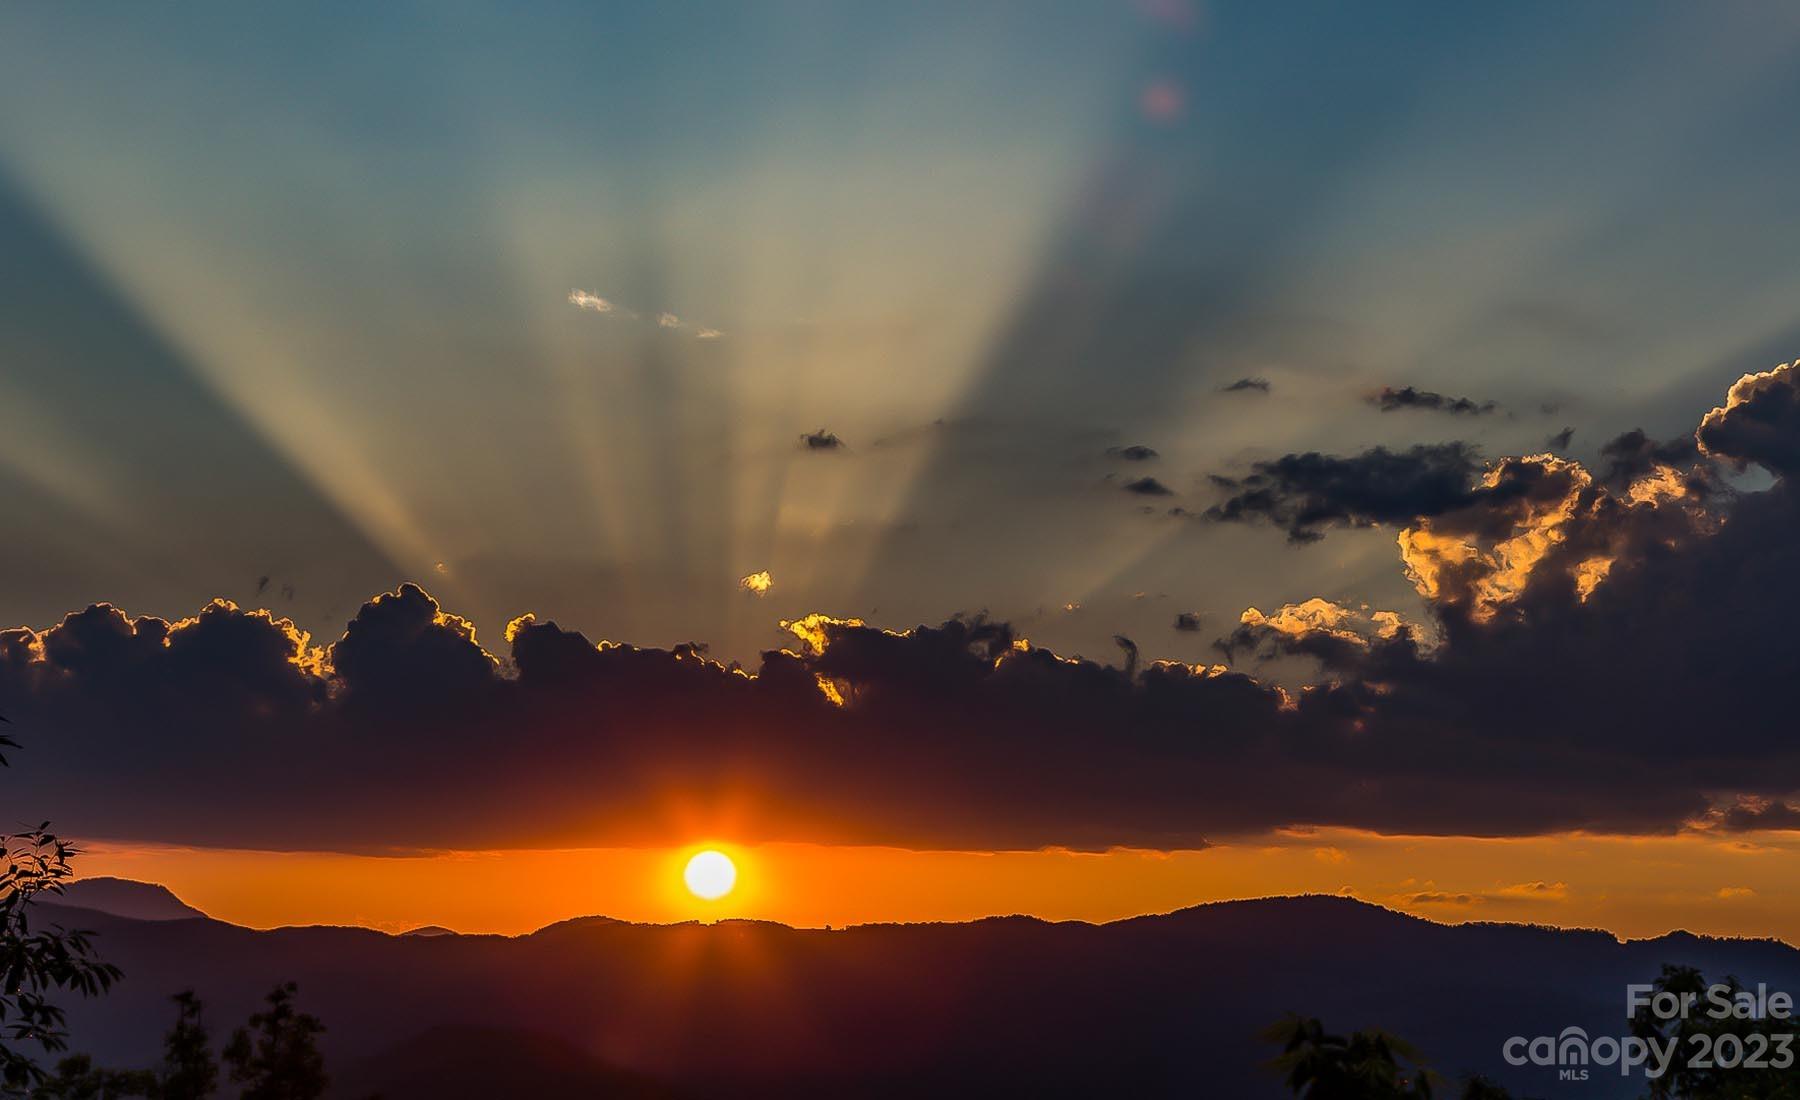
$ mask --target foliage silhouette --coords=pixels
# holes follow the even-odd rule
[[[202,1100],[213,1095],[218,1084],[219,1066],[211,1051],[209,1036],[202,1019],[202,1004],[192,989],[176,994],[172,999],[177,1007],[177,1020],[165,1037],[163,1066],[158,1084],[157,1100]]]
[[[57,1064],[56,1072],[41,1082],[30,1093],[31,1100],[121,1100],[128,1097],[149,1097],[157,1095],[155,1074],[148,1070],[114,1070],[96,1067],[88,1055],[78,1054],[63,1059]]]
[[[1653,984],[1655,992],[1695,996],[1695,1007],[1686,1014],[1670,1020],[1657,1019],[1647,1005],[1638,1009],[1631,1022],[1632,1035],[1662,1042],[1675,1038],[1676,1048],[1669,1071],[1649,1084],[1648,1100],[1800,1100],[1800,1070],[1791,1063],[1783,1068],[1737,1064],[1728,1068],[1718,1065],[1716,1044],[1721,1036],[1734,1035],[1744,1050],[1752,1036],[1764,1036],[1769,1044],[1763,1063],[1779,1061],[1776,1036],[1792,1034],[1796,1029],[1792,1018],[1740,1018],[1728,1015],[1717,1020],[1708,1013],[1707,991],[1711,985],[1697,968],[1666,965]],[[1734,975],[1723,980],[1730,998],[1744,990]],[[1795,1058],[1800,1060],[1800,1050],[1793,1051]]]
[[[232,1081],[242,1086],[241,1100],[315,1100],[323,1095],[329,1082],[316,1039],[326,1029],[315,1016],[298,1012],[292,1004],[298,988],[291,980],[276,987],[267,997],[268,1009],[251,1015],[248,1026],[237,1030],[223,1052],[223,1060],[230,1068]]]
[[[1433,1089],[1436,1077],[1423,1062],[1420,1053],[1403,1040],[1378,1030],[1357,1031],[1346,1037],[1328,1033],[1320,1020],[1290,1014],[1264,1031],[1263,1038],[1281,1044],[1284,1052],[1271,1063],[1296,1095],[1316,1100],[1428,1100],[1435,1095]]]
[[[0,835],[0,848],[4,848],[4,869],[0,871],[0,1090],[17,1094],[45,1080],[46,1074],[26,1048],[34,1045],[46,1054],[66,1050],[63,1010],[49,999],[57,992],[72,991],[88,997],[104,991],[121,975],[118,969],[95,958],[88,933],[52,923],[34,928],[30,902],[39,895],[61,893],[64,881],[73,874],[72,861],[78,849],[50,832],[47,821],[30,830]],[[15,740],[0,734],[0,767],[7,763],[4,750],[18,748]]]
[[[1505,1089],[1481,1075],[1477,1074],[1464,1081],[1464,1089],[1461,1095],[1461,1100],[1511,1100],[1511,1094]]]
[[[1461,1092],[1443,1091],[1448,1087],[1444,1079],[1425,1064],[1420,1053],[1407,1041],[1373,1028],[1344,1037],[1328,1033],[1320,1020],[1290,1014],[1263,1032],[1262,1038],[1283,1045],[1283,1053],[1271,1063],[1296,1095],[1311,1100],[1429,1100],[1439,1096],[1464,1100],[1512,1100],[1511,1093],[1478,1074],[1462,1080]]]

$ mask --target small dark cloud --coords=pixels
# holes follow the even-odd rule
[[[1570,445],[1576,430],[1572,427],[1566,427],[1547,439],[1547,446],[1553,450],[1566,450]]]
[[[1251,473],[1241,478],[1210,475],[1212,484],[1232,495],[1206,511],[1206,519],[1217,522],[1269,521],[1285,529],[1293,542],[1316,541],[1326,527],[1405,523],[1421,515],[1435,515],[1468,505],[1473,498],[1471,484],[1478,466],[1475,450],[1465,443],[1417,445],[1403,452],[1379,447],[1348,457],[1309,452],[1253,464]]]
[[[1566,883],[1560,881],[1556,882],[1548,882],[1541,880],[1517,884],[1508,888],[1508,892],[1524,896],[1532,896],[1536,895],[1553,896],[1565,893],[1567,889]]]
[[[1132,445],[1124,447],[1110,447],[1105,452],[1108,457],[1134,462],[1141,462],[1153,460],[1159,457],[1159,453],[1151,447],[1143,445]]]
[[[1113,639],[1114,643],[1120,648],[1125,658],[1124,673],[1128,678],[1135,677],[1139,660],[1139,649],[1136,643],[1130,638],[1121,634],[1114,634]]]
[[[1660,466],[1683,466],[1692,464],[1700,458],[1699,447],[1694,436],[1686,435],[1665,441],[1652,440],[1642,429],[1632,429],[1602,444],[1601,455],[1609,463],[1603,477],[1611,484],[1624,484],[1650,473]]]
[[[1123,486],[1125,491],[1139,495],[1154,496],[1162,496],[1173,495],[1173,491],[1154,477],[1145,477],[1129,482]]]
[[[1468,397],[1453,397],[1409,386],[1398,389],[1386,386],[1367,400],[1383,412],[1413,409],[1442,412],[1454,415],[1485,415],[1499,410],[1498,403],[1491,401],[1478,402]]]
[[[1423,891],[1407,895],[1402,899],[1407,903],[1413,905],[1438,905],[1458,907],[1467,907],[1481,904],[1484,900],[1481,896],[1463,892],[1454,893],[1438,891]]]
[[[806,449],[815,451],[840,449],[843,445],[842,440],[835,434],[821,428],[813,432],[804,434],[800,438],[803,445]]]
[[[1231,393],[1236,392],[1254,392],[1267,393],[1271,391],[1271,384],[1267,379],[1245,377],[1221,388],[1221,392]]]
[[[1182,612],[1177,615],[1174,621],[1174,630],[1185,633],[1194,633],[1200,631],[1202,627],[1202,616],[1196,612]]]

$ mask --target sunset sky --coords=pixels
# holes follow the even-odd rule
[[[0,779],[5,815],[84,839],[83,871],[159,881],[221,919],[516,932],[589,912],[647,921],[746,915],[813,925],[1019,913],[1101,920],[1262,893],[1342,892],[1433,917],[1800,937],[1800,752],[1791,687],[1800,671],[1800,366],[1799,168],[1800,14],[1764,4],[1523,4],[1478,8],[1096,0],[1080,3],[427,5],[11,7],[0,19],[0,629],[0,710],[21,747]],[[739,889],[713,903],[680,890],[682,860],[711,845],[738,861]]]

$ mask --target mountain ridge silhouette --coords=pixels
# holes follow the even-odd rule
[[[147,922],[70,909],[58,918],[97,931],[101,953],[126,973],[108,997],[67,1003],[74,1047],[106,1065],[152,1063],[172,992],[196,988],[217,1023],[242,1018],[277,980],[299,982],[299,1006],[326,1021],[325,1050],[334,1066],[353,1067],[387,1055],[435,1028],[488,1028],[540,1037],[495,1060],[574,1047],[601,1066],[692,1097],[838,1095],[1283,1095],[1259,1032],[1287,1011],[1321,1017],[1336,1031],[1378,1026],[1412,1040],[1442,1073],[1486,1072],[1526,1096],[1555,1089],[1554,1072],[1504,1064],[1503,1041],[1581,1026],[1591,1035],[1623,1033],[1625,984],[1652,981],[1666,962],[1800,991],[1800,950],[1778,941],[1673,935],[1625,941],[1607,932],[1494,922],[1446,925],[1341,896],[1305,895],[1201,905],[1101,924],[1009,917],[936,924],[867,924],[825,931],[752,920],[645,925],[601,917],[560,921],[525,935],[402,936],[361,928],[314,926],[256,931],[213,920]],[[1584,1096],[1635,1096],[1639,1079],[1591,1082]]]

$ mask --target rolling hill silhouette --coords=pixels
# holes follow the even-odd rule
[[[1526,1096],[1558,1090],[1554,1071],[1505,1065],[1502,1042],[1582,1026],[1590,1035],[1623,1033],[1625,984],[1653,980],[1665,962],[1800,990],[1800,951],[1776,941],[1706,939],[1684,933],[1624,943],[1605,933],[1498,924],[1441,925],[1344,898],[1308,896],[1219,903],[1101,925],[1008,917],[953,924],[867,925],[829,932],[751,921],[645,926],[600,918],[560,922],[527,936],[393,936],[365,929],[320,927],[254,931],[207,919],[145,922],[68,909],[61,919],[99,931],[101,952],[127,975],[107,998],[69,1004],[74,1046],[114,1066],[154,1062],[171,993],[191,986],[204,998],[215,1033],[243,1017],[278,979],[298,980],[301,1006],[326,1021],[325,1051],[342,1084],[381,1085],[386,1100],[443,1095],[434,1084],[453,1051],[467,1078],[493,1067],[549,1082],[534,1096],[655,1095],[661,1086],[689,1096],[1138,1095],[1277,1096],[1283,1091],[1265,1063],[1275,1052],[1256,1034],[1287,1010],[1321,1017],[1337,1030],[1379,1026],[1411,1039],[1442,1073],[1486,1072]],[[1597,1075],[1580,1090],[1588,1097],[1636,1096],[1644,1083]]]
[[[99,876],[77,879],[66,884],[60,896],[53,899],[59,905],[99,911],[115,916],[148,921],[176,920],[204,917],[208,914],[181,901],[172,891],[161,885],[111,877]]]

